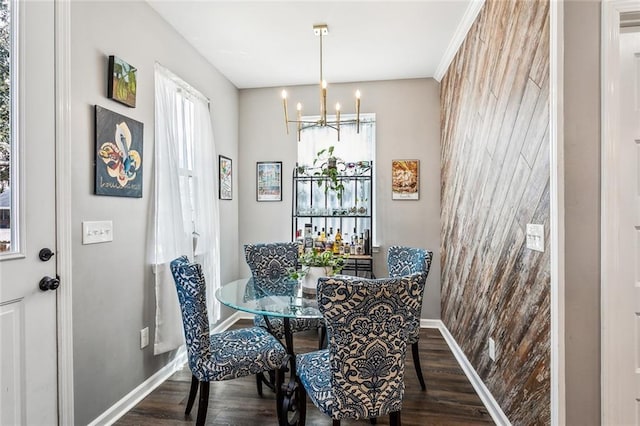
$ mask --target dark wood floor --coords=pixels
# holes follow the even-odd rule
[[[402,414],[402,422],[404,426],[445,425],[475,425],[494,424],[491,418],[453,356],[440,332],[435,329],[422,329],[420,344],[422,367],[427,385],[427,392],[421,391],[409,352],[407,359],[405,391]],[[262,398],[257,395],[254,376],[227,381],[211,383],[207,424],[218,425],[251,426],[277,425],[275,395],[266,387]],[[116,425],[194,425],[197,409],[197,400],[189,419],[184,417],[184,412],[191,376],[186,365],[118,421]],[[295,349],[300,352],[317,349],[317,332],[305,332],[295,334]],[[307,411],[307,425],[331,425],[331,420],[322,414],[308,400]],[[342,421],[343,425],[368,425],[368,421]],[[234,326],[248,326],[250,321],[242,320]],[[379,425],[388,424],[388,417],[377,420]]]

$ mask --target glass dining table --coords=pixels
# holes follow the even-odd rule
[[[288,365],[289,379],[287,383],[275,383],[278,416],[280,426],[297,424],[297,406],[295,402],[296,394],[295,357],[290,320],[296,318],[323,318],[318,308],[316,295],[303,291],[302,287],[298,281],[287,277],[275,277],[273,278],[244,278],[227,283],[216,291],[215,297],[224,305],[237,310],[264,316],[267,327],[270,327],[269,317],[283,318],[285,347],[288,354]]]

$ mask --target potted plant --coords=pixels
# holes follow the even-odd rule
[[[318,163],[320,170],[313,173],[316,176],[324,177],[327,179],[318,181],[318,186],[322,186],[324,181],[326,180],[325,193],[329,190],[333,190],[336,194],[338,200],[341,200],[345,189],[342,180],[338,178],[343,170],[344,172],[345,165],[344,161],[334,155],[334,145],[321,150],[317,153],[313,163],[314,168]]]
[[[293,279],[301,280],[303,290],[315,292],[318,277],[331,276],[340,273],[345,264],[345,256],[333,254],[331,251],[320,251],[314,248],[300,256],[298,261],[301,266],[301,270],[294,270],[290,271],[290,277]]]

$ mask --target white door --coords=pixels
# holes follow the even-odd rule
[[[17,101],[14,105],[16,121],[12,124],[16,144],[11,147],[11,177],[9,182],[12,198],[10,228],[0,228],[0,234],[5,240],[9,234],[10,242],[8,247],[4,244],[0,253],[0,425],[54,425],[58,423],[56,331],[56,290],[43,291],[38,286],[43,277],[56,277],[56,255],[48,261],[39,260],[39,253],[42,248],[56,249],[55,228],[55,131],[54,74],[54,9],[52,1],[41,2],[12,0],[9,7],[17,10],[18,16],[11,16],[11,23],[17,26],[17,51],[12,51],[12,66],[16,67],[10,82],[18,84]]]
[[[619,384],[619,424],[632,425],[640,425],[640,337],[640,32],[628,33],[623,32],[620,36],[620,91],[621,95],[620,116],[620,136],[617,155],[619,165],[617,190],[619,231],[618,261],[619,279],[616,297],[619,309],[611,314],[615,316],[619,329],[609,331],[617,334],[621,362],[617,367],[617,376],[616,380]]]

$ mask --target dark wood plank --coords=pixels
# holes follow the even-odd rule
[[[402,420],[403,426],[444,425],[479,425],[494,424],[480,400],[437,329],[422,329],[420,345],[421,363],[427,386],[427,392],[421,391],[410,354],[407,359]],[[259,426],[277,424],[275,401],[275,394],[266,389],[262,398],[257,395],[254,377],[211,383],[207,424],[216,425]],[[197,401],[190,417],[186,419],[183,414],[188,394],[191,375],[186,365],[115,423],[122,426],[138,426],[190,425],[194,423],[197,410]],[[298,351],[310,351],[316,349],[318,335],[314,331],[295,334],[295,345]],[[309,400],[307,406],[307,425],[330,425],[332,420],[322,414]],[[368,421],[342,421],[343,425],[367,425]],[[234,327],[251,325],[248,320],[241,320]],[[389,425],[388,417],[377,420],[380,425]]]

